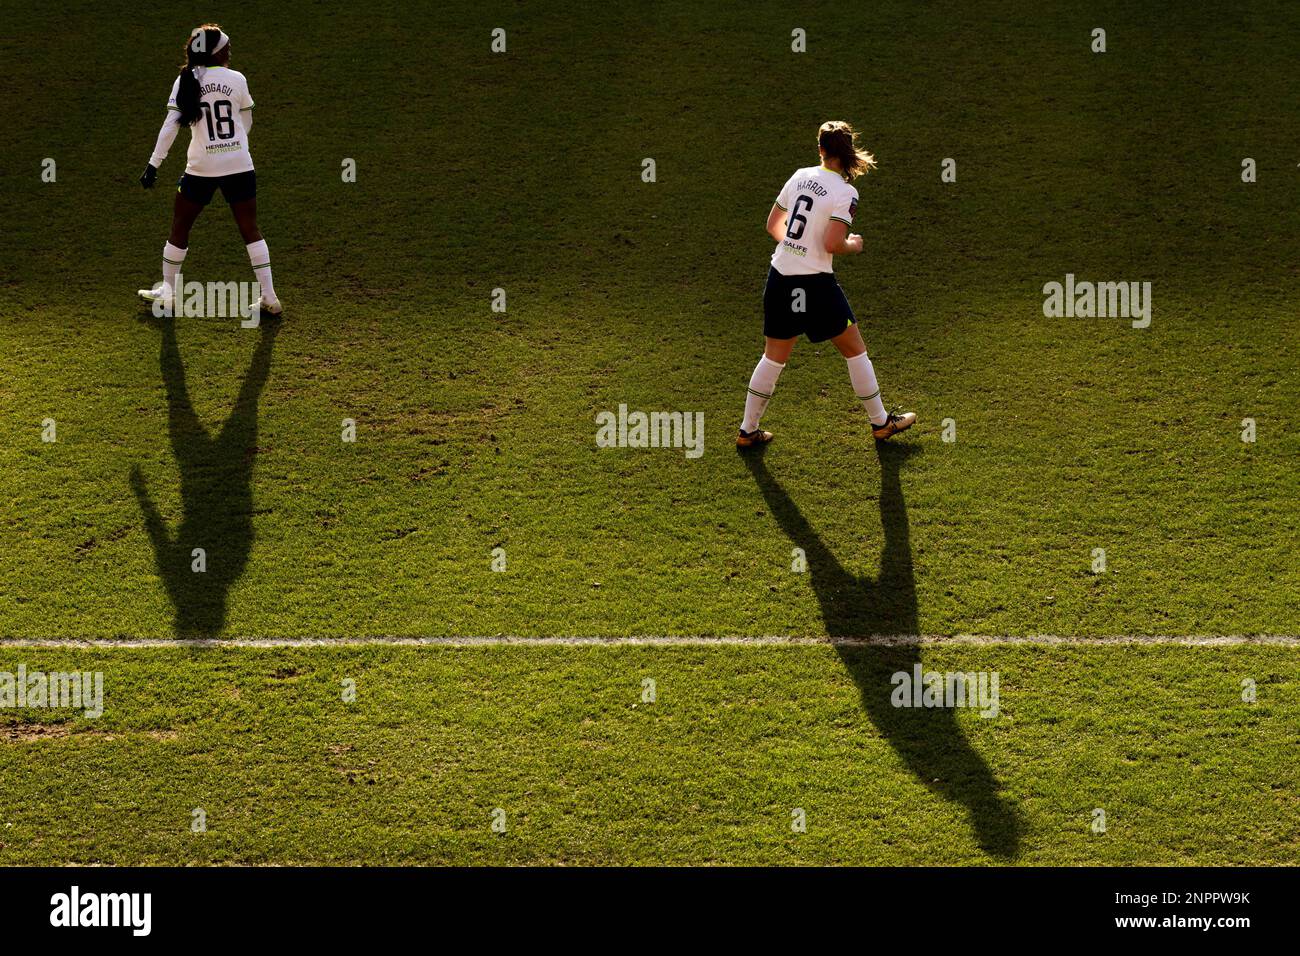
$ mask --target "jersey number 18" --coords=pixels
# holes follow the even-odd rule
[[[227,140],[235,136],[235,128],[233,120],[233,110],[231,102],[227,100],[220,100],[210,105],[206,100],[201,104],[206,122],[209,139]],[[215,129],[214,126],[214,113],[215,115]]]

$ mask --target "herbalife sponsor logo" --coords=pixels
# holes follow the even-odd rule
[[[103,714],[103,672],[28,672],[25,664],[19,666],[17,672],[0,672],[0,708],[43,708],[84,709],[85,717],[96,718]]]
[[[911,672],[903,671],[896,672],[890,677],[894,688],[891,697],[893,707],[932,708],[946,708],[965,707],[979,710],[981,717],[991,718],[999,715],[999,672],[922,672],[921,663],[916,663]]]
[[[597,423],[596,446],[602,448],[685,448],[685,458],[698,459],[704,452],[704,416],[703,412],[629,411],[627,404],[620,404],[617,413],[603,410],[594,417]]]

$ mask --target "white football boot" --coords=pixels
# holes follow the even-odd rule
[[[170,310],[174,307],[174,297],[171,289],[161,281],[150,289],[138,289],[138,296],[144,301],[150,303],[161,303],[161,309]]]
[[[273,317],[278,317],[282,316],[283,308],[281,303],[278,299],[268,300],[264,294],[258,301],[256,307],[260,312]]]

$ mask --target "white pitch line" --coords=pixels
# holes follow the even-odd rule
[[[166,638],[44,639],[0,638],[0,648],[97,649],[202,648],[296,648],[380,646],[468,648],[490,646],[563,647],[671,646],[716,647],[732,646],[791,647],[831,646],[842,647],[943,646],[1070,646],[1085,647],[1162,645],[1208,647],[1258,645],[1300,647],[1300,635],[1118,635],[1091,637],[1044,635],[876,635],[857,637],[737,636],[709,637],[684,636],[594,637],[533,637],[511,636],[425,637],[378,636],[339,638],[254,638],[170,639]]]

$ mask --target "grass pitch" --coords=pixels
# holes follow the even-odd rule
[[[106,715],[0,710],[0,862],[401,862],[1298,863],[1294,765],[1300,668],[1295,647],[1104,647],[1105,635],[1300,634],[1296,321],[1300,156],[1287,108],[1299,92],[1300,12],[1276,5],[1014,9],[1002,4],[757,5],[338,7],[282,2],[221,19],[259,108],[251,138],[284,326],[251,331],[222,318],[159,322],[141,316],[132,291],[155,281],[171,192],[137,187],[191,15],[74,3],[6,15],[0,307],[0,633],[9,638],[985,634],[1098,637],[1098,647],[276,649],[0,650],[0,668],[103,669]],[[814,130],[825,118],[850,119],[881,163],[859,186],[866,254],[836,263],[890,403],[918,411],[918,428],[877,455],[834,349],[800,344],[763,422],[779,438],[763,456],[739,457],[730,444],[759,349],[765,215],[785,176],[815,159]],[[890,675],[920,660],[927,669],[1000,672],[1002,716],[890,708]],[[596,413],[618,408],[704,412],[706,454],[596,448]],[[1152,283],[1152,320],[1044,318],[1042,286],[1065,278]],[[252,278],[232,221],[218,200],[196,225],[185,275],[203,282]],[[88,90],[85,38],[109,52]],[[172,183],[184,164],[182,135],[159,178]],[[192,547],[209,553],[205,577],[189,572]],[[808,53],[789,51],[793,28],[808,30]],[[489,52],[492,28],[507,30],[507,53]],[[193,808],[209,813],[209,832],[190,833]]]

